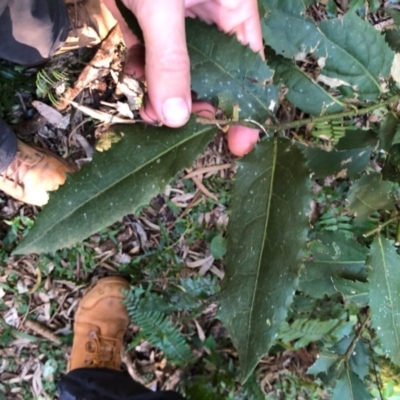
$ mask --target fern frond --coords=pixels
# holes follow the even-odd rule
[[[310,343],[323,339],[337,328],[341,321],[337,319],[333,319],[325,321],[304,319],[304,318],[297,319],[291,324],[286,323],[281,329],[279,337],[285,344],[296,340],[294,347],[297,348],[301,348],[306,346]]]
[[[49,72],[43,69],[37,72],[36,77],[36,85],[37,89],[36,92],[39,97],[48,97],[52,104],[56,105],[58,101],[58,97],[56,89],[57,84],[63,83],[67,87],[67,82],[68,76],[65,72],[61,72],[53,70]]]
[[[128,310],[130,316],[134,321],[142,330],[143,337],[145,337],[147,341],[161,350],[169,361],[170,362],[179,366],[185,366],[191,363],[193,358],[190,348],[185,338],[176,326],[174,326],[168,316],[160,312],[143,312],[135,307],[129,307]]]
[[[347,215],[340,215],[338,210],[329,210],[323,214],[315,224],[315,229],[318,231],[339,231],[348,236],[352,236],[353,234],[354,227],[352,223],[352,217]]]
[[[217,277],[213,276],[205,275],[207,276],[197,276],[193,278],[189,277],[180,279],[180,284],[186,292],[197,298],[203,297],[207,297],[212,296],[219,292],[220,288]]]
[[[311,132],[314,137],[332,141],[336,143],[339,139],[345,135],[345,132],[348,128],[343,120],[338,119],[340,120],[324,121],[325,122],[315,124]]]

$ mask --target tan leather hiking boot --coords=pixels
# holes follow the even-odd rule
[[[75,315],[74,336],[72,351],[68,367],[68,372],[78,368],[105,368],[119,370],[121,365],[121,355],[123,344],[123,338],[129,323],[129,318],[127,310],[122,301],[125,297],[121,290],[129,288],[129,282],[120,277],[108,277],[99,280],[95,286],[87,292],[81,300]]]
[[[77,172],[77,167],[46,149],[30,146],[18,140],[18,148],[16,156],[7,169],[0,174],[0,189],[12,197],[25,203],[40,206],[44,206],[48,201],[50,195],[46,192],[57,190],[60,185],[64,184],[67,172]]]
[[[117,22],[101,0],[65,0],[67,7],[70,24],[70,32],[65,43],[57,53],[58,54],[84,47],[91,47],[99,43],[107,36],[111,29],[115,26]]]

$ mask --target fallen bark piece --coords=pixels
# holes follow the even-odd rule
[[[89,83],[96,79],[99,79],[108,73],[113,57],[115,48],[122,40],[122,35],[118,26],[116,26],[102,43],[92,60],[83,70],[79,76],[73,87],[66,90],[63,96],[58,103],[56,107],[59,110],[64,110],[70,104],[71,100],[75,99],[78,94],[87,87]]]

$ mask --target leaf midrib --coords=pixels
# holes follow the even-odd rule
[[[102,189],[93,196],[81,203],[79,205],[53,224],[43,231],[43,234],[39,236],[34,240],[29,243],[29,247],[30,246],[47,235],[49,231],[53,229],[55,225],[58,225],[82,208],[88,203],[101,196],[101,195],[117,185],[122,181],[131,176],[135,174],[139,171],[174,149],[191,140],[202,134],[206,133],[213,128],[207,127],[202,129],[178,142],[175,146],[166,148],[165,150],[158,154],[154,157],[134,170],[130,171],[122,177],[115,181],[113,181],[113,184],[106,187]]]
[[[309,261],[310,263],[315,264],[336,264],[340,265],[353,264],[365,264],[365,259],[361,260],[349,261],[328,261],[330,260],[323,261],[317,260]]]
[[[378,236],[379,247],[380,249],[382,261],[382,265],[384,269],[385,282],[386,284],[389,295],[390,306],[392,311],[394,310],[392,293],[390,287],[388,279],[388,274],[386,261],[384,247],[383,249],[382,237]],[[397,344],[397,348],[399,348],[400,346],[400,341],[396,327],[396,324],[394,318],[394,314],[395,313],[391,312],[391,317],[393,330],[395,335]]]
[[[352,384],[350,374],[349,368],[348,368],[346,364],[345,369],[346,377],[348,381],[348,384],[351,397],[351,400],[355,400],[355,398]]]
[[[249,348],[250,342],[249,338],[252,331],[252,316],[254,305],[257,289],[257,285],[259,278],[261,262],[266,242],[266,237],[268,229],[269,223],[268,225],[271,208],[271,204],[273,195],[273,191],[275,172],[277,161],[277,154],[278,140],[279,139],[275,138],[273,143],[274,143],[272,162],[272,166],[271,177],[269,188],[269,192],[265,216],[266,221],[262,239],[258,262],[257,265],[257,271],[250,308],[248,328],[246,334],[246,354],[249,355]]]

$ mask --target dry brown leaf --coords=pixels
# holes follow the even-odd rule
[[[192,171],[182,178],[182,179],[186,179],[190,178],[194,176],[197,176],[212,172],[212,173],[215,172],[231,168],[235,165],[227,162],[226,164],[211,166],[200,168],[196,170]]]
[[[188,268],[198,268],[204,265],[205,264],[207,265],[210,261],[213,262],[214,260],[213,256],[209,255],[211,256],[209,256],[205,258],[194,261],[186,261],[185,264]]]
[[[31,320],[26,320],[24,324],[26,328],[30,329],[39,335],[58,345],[61,345],[61,340],[47,327],[35,321]]]
[[[218,198],[212,193],[203,185],[198,177],[194,176],[193,175],[191,179],[192,179],[198,189],[205,195],[210,198],[211,198],[217,202],[218,202]]]
[[[60,129],[66,129],[70,122],[70,115],[64,116],[58,111],[42,102],[38,101],[33,101],[32,104],[43,117],[51,124],[56,127]]]
[[[125,119],[97,110],[91,108],[83,105],[81,105],[73,101],[69,102],[76,108],[82,112],[83,113],[95,119],[99,120],[103,122],[111,125],[120,123],[121,124],[133,124],[137,122],[135,120]]]

